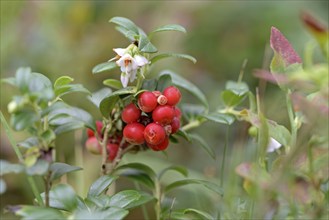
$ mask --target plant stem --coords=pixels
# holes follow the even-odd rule
[[[110,132],[111,126],[111,121],[107,123],[104,133],[104,136],[101,143],[102,149],[102,166],[101,171],[102,169],[102,175],[106,175],[107,173],[107,169],[106,165],[107,159],[107,148],[108,134],[109,130]]]
[[[225,168],[226,154],[228,143],[229,127],[230,126],[227,126],[225,138],[225,142],[224,147],[223,155],[221,167],[220,182],[220,187],[222,188],[224,184],[224,174]]]
[[[291,91],[289,89],[286,95],[286,102],[288,114],[289,119],[291,128],[291,138],[289,146],[292,147],[294,147],[296,145],[297,131],[297,125],[296,127],[294,112],[292,102],[290,98]]]
[[[157,200],[156,204],[155,205],[156,220],[160,220],[161,214],[161,188],[160,184],[158,180],[156,180],[155,183],[155,188],[154,195]]]
[[[44,180],[45,184],[45,206],[48,207],[49,207],[49,194],[51,187],[51,183],[50,179],[51,173],[52,172],[48,171],[47,175],[46,175]]]
[[[148,220],[150,219],[145,205],[143,205],[145,204],[141,205],[141,208],[143,213],[143,217],[145,217],[142,219]],[[136,189],[140,191],[141,189],[140,185],[139,184],[137,181],[132,182],[134,183]]]
[[[206,121],[204,120],[194,120],[190,122],[182,127],[181,129],[185,131],[189,130],[193,128],[195,128],[199,126],[204,122]]]
[[[15,140],[13,137],[12,133],[8,124],[1,111],[0,112],[0,116],[1,122],[4,127],[5,131],[11,145],[17,156],[19,160],[19,162],[23,163],[24,161],[23,156],[19,149]],[[44,205],[44,203],[41,197],[35,181],[34,180],[32,176],[28,176],[27,174],[27,179],[34,195],[40,205]]]

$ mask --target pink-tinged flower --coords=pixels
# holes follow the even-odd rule
[[[114,49],[114,50],[120,58],[116,61],[116,64],[121,67],[120,68],[122,73],[121,74],[121,80],[123,87],[127,87],[129,81],[132,82],[136,79],[136,75],[139,68],[149,63],[149,61],[144,57],[140,55],[136,55],[132,56],[129,52],[130,52],[127,47],[127,49],[122,48],[118,48]]]
[[[267,147],[267,151],[268,153],[273,152],[283,146],[277,141],[273,138],[270,138],[269,143]]]

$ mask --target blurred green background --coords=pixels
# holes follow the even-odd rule
[[[302,25],[300,18],[300,11],[307,10],[323,21],[328,21],[328,1],[7,1],[1,0],[1,28],[0,32],[1,46],[1,78],[14,76],[17,67],[30,66],[33,71],[43,73],[53,80],[62,75],[67,75],[72,77],[91,91],[95,91],[103,87],[102,81],[107,78],[119,78],[119,72],[115,71],[92,75],[91,70],[96,64],[106,61],[114,56],[113,48],[125,47],[130,43],[107,21],[115,16],[128,17],[147,32],[158,26],[174,23],[183,25],[187,30],[187,34],[172,32],[157,34],[154,38],[153,42],[160,52],[173,52],[190,54],[198,60],[195,65],[188,61],[177,59],[170,59],[159,62],[152,70],[153,75],[164,69],[173,70],[194,83],[206,94],[212,110],[216,110],[221,103],[219,95],[227,80],[237,80],[244,59],[249,60],[244,72],[244,78],[253,92],[259,81],[252,76],[252,71],[257,68],[267,68],[272,53],[268,50],[271,25],[277,27],[290,41],[298,53],[303,57],[303,47],[311,38]],[[225,126],[216,125],[208,122],[194,132],[201,134],[217,152],[217,157],[214,161],[200,148],[183,141],[179,144],[172,144],[166,156],[160,153],[148,152],[128,156],[127,161],[147,161],[157,170],[173,163],[186,166],[192,171],[192,175],[204,178],[218,178],[225,131]],[[83,167],[85,171],[70,175],[67,180],[82,194],[86,193],[87,187],[99,175],[100,165],[100,158],[89,154],[83,150],[85,135],[83,131],[62,135],[57,142],[60,161]],[[5,179],[9,187],[7,192],[1,196],[1,217],[12,218],[9,214],[2,215],[3,206],[10,204],[32,203],[32,196],[26,178],[20,175],[7,175]],[[270,96],[266,110],[268,117],[285,124],[286,113],[282,111],[281,96],[275,86],[268,85],[266,95]],[[65,101],[91,112],[95,119],[100,119],[100,114],[82,94],[66,96]],[[230,149],[242,147],[247,128],[245,124],[235,124],[230,133]],[[207,206],[197,193],[187,195],[176,192],[175,196],[185,207],[203,204],[205,210]],[[8,118],[7,105],[15,91],[10,86],[1,84],[1,110]],[[16,158],[2,129],[1,130],[1,158],[15,162]],[[125,180],[120,180],[117,185],[118,190],[134,186]],[[21,140],[27,135],[23,132],[14,134],[17,140]],[[142,218],[138,210],[131,214],[129,218]],[[186,93],[182,102],[195,102]],[[197,196],[200,200],[200,204],[191,203]],[[178,178],[169,175],[167,179]],[[230,151],[229,156],[237,152]]]

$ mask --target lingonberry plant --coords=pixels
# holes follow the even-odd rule
[[[228,81],[225,88],[220,95],[223,105],[214,111],[210,111],[206,97],[199,88],[178,74],[168,70],[155,74],[151,74],[153,65],[163,58],[174,57],[196,62],[192,56],[174,53],[160,53],[150,40],[159,32],[168,31],[186,32],[182,26],[173,24],[162,26],[147,34],[128,18],[114,17],[110,21],[130,42],[126,48],[114,48],[113,58],[108,61],[97,65],[92,70],[93,74],[120,69],[120,81],[115,77],[103,80],[106,87],[91,93],[81,85],[72,83],[73,79],[67,76],[63,76],[57,79],[54,84],[44,75],[32,72],[30,68],[19,68],[15,77],[1,80],[18,88],[20,94],[14,97],[8,105],[11,127],[17,131],[27,131],[32,136],[17,144],[6,120],[1,112],[1,121],[19,161],[15,164],[1,160],[1,175],[13,172],[25,172],[35,198],[33,205],[12,205],[6,209],[25,219],[124,219],[132,208],[142,208],[145,219],[256,219],[318,219],[328,217],[325,202],[329,197],[328,182],[328,135],[328,63],[313,65],[310,54],[304,68],[302,60],[278,29],[272,28],[270,41],[274,54],[270,68],[272,71],[258,70],[253,74],[261,80],[276,83],[286,97],[285,105],[289,120],[289,129],[270,119],[265,115],[259,90],[252,92],[246,83],[242,81],[243,70],[237,81]],[[129,162],[124,158],[126,154],[147,151],[154,153],[164,152],[170,145],[183,139],[204,149],[212,158],[216,159],[215,152],[200,135],[189,132],[208,121],[224,124],[228,127],[220,167],[220,176],[214,180],[189,178],[188,169],[173,164],[157,173],[148,165],[147,161]],[[57,179],[70,172],[81,170],[82,168],[59,162],[54,153],[56,149],[55,141],[59,134],[86,127],[85,149],[92,154],[99,155],[99,166],[94,169],[101,174],[90,187],[86,196],[77,194],[69,184],[58,183]],[[245,151],[253,154],[253,161],[247,162],[243,158],[236,161],[237,166],[227,163],[226,159],[230,126],[237,121],[248,122],[250,139],[246,144]],[[198,184],[215,193],[208,197],[213,205],[206,210],[193,207],[176,210],[175,202],[176,198],[171,196],[170,191],[189,184]],[[96,120],[85,110],[71,106],[63,101],[61,97],[72,92],[80,92],[88,94],[87,99],[97,106],[103,118]],[[317,39],[327,59],[328,57],[328,29],[320,24],[311,15],[303,14],[303,21]],[[118,178],[128,178],[134,182],[136,188],[115,192],[114,184]],[[163,183],[163,176],[169,171],[174,171],[182,175],[184,179]],[[184,102],[183,90],[193,95],[199,103],[192,105]],[[35,176],[41,176],[45,182],[42,190],[35,184]],[[235,170],[235,179],[225,175],[225,169]],[[154,212],[150,212],[146,208],[146,204],[154,204]],[[245,100],[250,101],[247,107]],[[139,183],[144,186],[142,191]],[[308,53],[313,53],[309,47]]]

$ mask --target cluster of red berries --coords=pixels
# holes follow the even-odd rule
[[[146,144],[150,148],[156,151],[164,150],[168,147],[170,135],[175,133],[179,130],[181,113],[180,109],[176,106],[179,102],[181,98],[181,94],[178,88],[169,85],[162,93],[159,91],[144,91],[138,96],[137,105],[133,103],[128,104],[123,110],[121,115],[122,121],[126,123],[126,125],[123,130],[123,136],[128,143],[136,145]]]
[[[95,133],[92,129],[87,129],[87,132],[88,138],[85,144],[87,150],[92,153],[97,155],[102,154],[102,148],[100,144],[95,135]],[[119,146],[122,139],[122,136],[118,136],[114,137],[109,137],[107,144],[107,148],[108,160],[112,162],[115,158],[119,149]],[[101,138],[99,139],[103,139],[103,134],[102,129],[103,131],[103,123],[100,121],[96,121],[96,127],[97,135]]]

